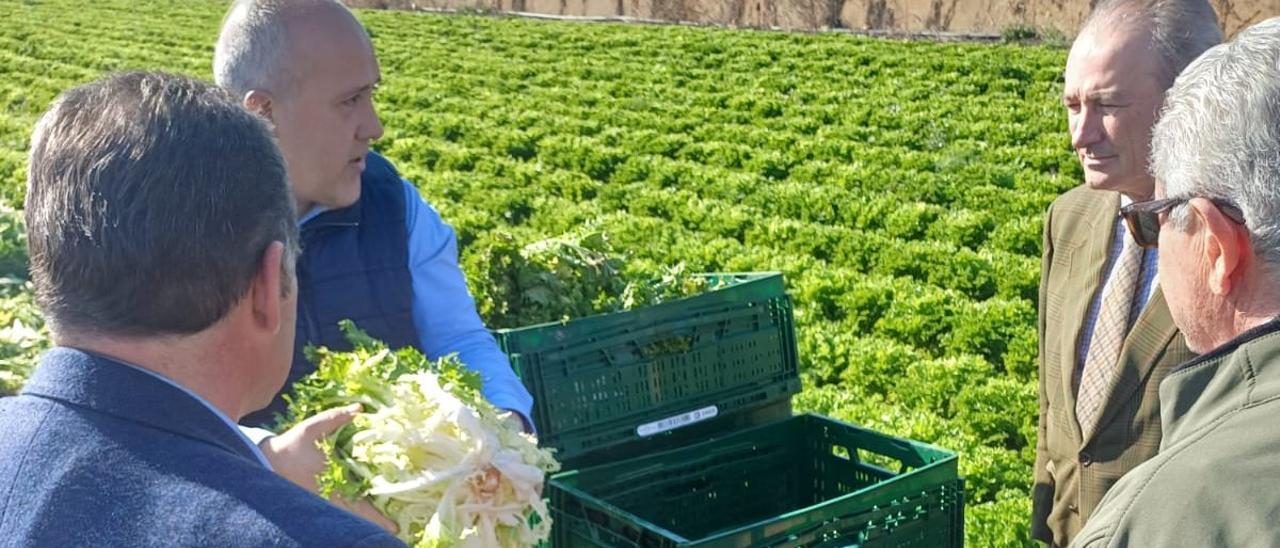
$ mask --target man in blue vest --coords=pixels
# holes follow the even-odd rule
[[[234,421],[270,402],[286,379],[293,347],[297,289],[294,271],[298,234],[283,161],[267,126],[221,89],[180,76],[128,72],[64,92],[38,121],[32,136],[25,210],[32,281],[55,347],[45,354],[20,395],[0,400],[0,544],[8,546],[404,546],[374,524],[338,509],[277,475],[257,447],[241,434]]]
[[[315,369],[302,355],[305,345],[349,348],[338,328],[338,320],[349,319],[391,347],[416,346],[433,359],[456,351],[463,362],[483,376],[483,395],[497,407],[514,412],[513,423],[530,430],[532,399],[479,317],[459,266],[455,232],[386,159],[368,149],[383,131],[373,106],[373,94],[381,77],[370,39],[361,24],[341,3],[333,0],[242,0],[234,3],[223,23],[215,52],[214,72],[217,83],[271,122],[286,162],[300,217],[303,253],[298,264],[299,291],[298,330],[294,362],[288,378],[289,386]],[[265,427],[286,407],[278,396],[269,407],[248,416],[242,424]]]

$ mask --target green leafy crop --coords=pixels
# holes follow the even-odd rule
[[[384,78],[375,100],[386,134],[374,143],[455,229],[465,273],[483,316],[491,327],[514,327],[621,308],[627,283],[638,287],[636,301],[675,264],[685,272],[784,271],[795,308],[804,389],[795,406],[957,450],[967,482],[966,544],[985,547],[1029,544],[1025,529],[1034,446],[1035,324],[1042,213],[1053,198],[1080,181],[1060,102],[1065,51],[1037,46],[903,42],[830,34],[794,34],[652,25],[582,24],[360,10],[359,18],[372,32]],[[209,78],[211,45],[227,3],[210,0],[0,1],[0,204],[21,208],[30,127],[58,92],[112,70],[131,68],[165,69]],[[0,325],[38,329],[22,283],[24,255],[12,221],[0,220],[0,268],[19,281],[0,303]],[[0,376],[23,377],[39,346],[0,346]],[[552,248],[532,245],[550,238],[568,241]],[[607,233],[606,247],[589,235]]]

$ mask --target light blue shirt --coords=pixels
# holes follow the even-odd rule
[[[408,257],[414,295],[412,314],[420,341],[420,348],[428,358],[433,360],[454,352],[467,367],[479,373],[483,380],[482,395],[496,407],[520,413],[531,427],[533,399],[514,372],[507,357],[501,350],[479,316],[458,261],[458,250],[455,232],[425,200],[411,183],[402,179],[404,187],[408,236]],[[325,208],[316,206],[299,220],[300,227],[323,212]]]
[[[1126,224],[1117,212],[1111,247],[1109,251],[1105,277],[1103,283],[1093,297],[1082,329],[1076,364],[1077,376],[1082,371],[1090,346],[1094,328],[1098,318],[1102,298],[1126,239],[1131,238]],[[1136,319],[1145,307],[1157,285],[1158,267],[1158,249],[1145,249],[1143,255],[1138,288],[1135,292],[1130,318]],[[1121,208],[1132,202],[1128,197],[1121,195]]]
[[[116,362],[148,375],[175,388],[200,403],[220,420],[231,430],[250,448],[252,453],[266,470],[272,470],[272,467],[256,443],[249,438],[239,425],[232,421],[218,409],[206,400],[194,392],[164,376],[154,371],[111,357],[99,355],[97,356]],[[77,349],[89,354],[98,355],[86,350]]]

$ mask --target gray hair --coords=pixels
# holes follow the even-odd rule
[[[298,239],[293,198],[288,186],[284,162],[265,121],[241,107],[225,90],[187,77],[151,72],[117,74],[63,92],[41,117],[32,131],[25,210],[31,273],[38,303],[54,331],[115,336],[153,336],[197,333],[219,321],[247,292],[268,246],[277,241],[286,244],[282,289],[288,294]]]
[[[1170,86],[1180,72],[1206,50],[1221,43],[1223,38],[1215,12],[1206,0],[1101,0],[1093,9],[1083,25],[1081,34],[1099,25],[1110,26],[1135,16],[1135,22],[1145,23],[1151,34],[1151,47],[1160,59],[1159,76],[1164,87]]]
[[[337,0],[236,0],[224,17],[215,50],[213,68],[215,83],[240,98],[251,90],[269,90],[278,93],[285,93],[296,75],[288,68],[289,38],[288,18],[305,10],[320,7],[337,7],[345,11],[346,7]]]
[[[1280,18],[1271,18],[1241,32],[1234,41],[1211,49],[1185,69],[1167,95],[1163,115],[1153,130],[1151,169],[1169,197],[1197,196],[1230,200],[1243,211],[1256,253],[1269,265],[1280,266]],[[1186,228],[1185,208],[1179,208],[1172,216],[1175,227]]]

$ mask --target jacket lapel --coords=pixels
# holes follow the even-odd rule
[[[1159,358],[1178,333],[1162,291],[1158,287],[1151,296],[1125,340],[1121,352],[1121,368],[1104,394],[1106,405],[1099,417],[1097,427],[1092,430],[1096,436],[1124,405],[1156,366]],[[1091,440],[1085,439],[1082,443],[1087,444]]]
[[[1078,226],[1068,228],[1064,235],[1068,243],[1076,247],[1062,292],[1068,300],[1064,307],[1064,317],[1078,319],[1064,323],[1066,331],[1059,340],[1061,356],[1066,358],[1061,362],[1062,398],[1067,404],[1075,439],[1082,439],[1081,427],[1075,417],[1076,397],[1075,381],[1077,364],[1080,359],[1079,350],[1085,320],[1095,296],[1101,288],[1110,249],[1115,232],[1114,225],[1119,206],[1119,194],[1112,192],[1097,192],[1095,201],[1083,212]]]

